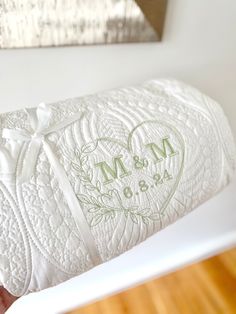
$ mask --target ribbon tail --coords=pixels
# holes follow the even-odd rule
[[[43,147],[52,168],[57,179],[64,196],[70,209],[81,237],[89,253],[91,259],[94,265],[94,266],[102,263],[102,260],[97,248],[89,226],[78,199],[76,196],[74,191],[69,181],[66,173],[64,169],[48,143],[47,143],[45,139],[43,141]]]
[[[29,144],[27,149],[28,151],[26,152],[22,167],[22,169],[19,175],[18,177],[17,175],[17,184],[22,184],[26,182],[29,182],[31,178],[35,171],[34,170],[36,165],[37,159],[39,152],[41,144],[40,141],[36,140],[32,140]]]

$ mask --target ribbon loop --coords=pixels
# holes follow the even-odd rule
[[[26,108],[25,110],[28,115],[31,131],[29,131],[22,129],[3,129],[2,136],[4,138],[28,143],[28,150],[25,156],[21,174],[17,179],[17,184],[22,184],[29,181],[33,174],[41,146],[45,153],[57,179],[60,187],[62,191],[73,216],[78,230],[88,251],[94,266],[100,264],[102,260],[97,248],[89,226],[78,199],[76,196],[65,171],[46,139],[46,135],[59,130],[82,118],[81,112],[77,113],[56,125],[49,127],[51,116],[51,111],[49,106],[47,106],[43,103],[38,105],[36,110],[33,108]]]

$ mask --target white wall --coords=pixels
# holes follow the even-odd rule
[[[102,46],[79,47],[9,50],[0,50],[0,110],[8,111],[23,106],[35,106],[41,101],[49,102],[128,84],[134,84],[150,78],[166,76],[176,77],[194,85],[204,91],[217,100],[222,103],[236,134],[236,85],[236,0],[169,0],[169,4],[163,41],[159,43],[141,44],[129,44]]]

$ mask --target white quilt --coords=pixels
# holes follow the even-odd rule
[[[126,251],[183,216],[220,191],[231,180],[236,164],[236,153],[235,146],[227,120],[220,106],[214,101],[197,90],[183,83],[172,80],[152,80],[138,86],[119,89],[45,105],[41,104],[36,108],[21,110],[0,115],[1,142],[0,147],[0,283],[13,295],[19,296],[55,285],[81,273]]]

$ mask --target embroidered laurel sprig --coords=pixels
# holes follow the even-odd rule
[[[75,172],[85,188],[90,191],[95,191],[99,193],[101,193],[101,183],[98,179],[94,185],[93,180],[93,171],[91,167],[89,166],[88,161],[88,155],[94,151],[96,149],[97,145],[97,141],[93,141],[86,144],[82,146],[81,151],[78,147],[74,150],[63,149],[63,153],[66,158],[70,163],[72,168]]]
[[[90,222],[90,226],[92,227],[96,225],[102,221],[103,220],[106,222],[116,217],[116,212],[120,210],[121,209],[113,207],[105,204],[97,198],[91,195],[77,194],[78,199],[84,204],[88,206],[89,206],[88,211],[89,213],[94,214]]]
[[[155,214],[150,211],[150,208],[145,208],[141,210],[139,210],[138,206],[128,208],[128,210],[124,212],[126,217],[130,216],[131,220],[135,223],[137,224],[139,221],[141,219],[143,223],[148,224],[150,223],[150,221],[160,220],[160,218],[158,214]]]
[[[93,152],[96,148],[98,143],[97,141],[93,141],[86,144],[82,146],[81,150],[77,149],[76,148],[75,153],[77,157],[77,163],[73,162],[72,163],[72,167],[78,172],[80,181],[81,181],[86,189],[90,191],[95,191],[100,194],[102,194],[101,189],[101,182],[98,180],[96,180],[96,183],[93,183],[93,169],[89,166],[88,161],[88,155]]]
[[[97,147],[98,143],[99,142],[95,141],[94,142],[90,142],[82,146],[80,150],[78,148],[73,152],[76,157],[76,161],[68,156],[68,152],[64,153],[70,161],[73,168],[84,187],[89,191],[97,192],[97,197],[93,196],[89,194],[82,194],[78,193],[77,196],[81,203],[88,207],[88,212],[94,215],[93,216],[90,222],[91,227],[95,226],[104,220],[106,222],[116,217],[118,213],[123,213],[127,219],[129,216],[133,223],[137,224],[141,221],[146,225],[153,221],[160,219],[159,215],[151,213],[150,208],[146,208],[141,210],[140,211],[138,206],[125,207],[122,202],[119,192],[115,189],[113,189],[103,192],[101,182],[97,179],[94,184],[94,180],[93,171],[89,164],[88,159],[88,155],[94,151]],[[118,206],[114,206],[108,205],[104,200],[109,201],[109,205],[115,199],[117,202]]]
[[[159,220],[159,215],[151,213],[149,208],[144,208],[146,209],[139,210],[138,206],[128,207],[123,206],[119,193],[116,189],[112,189],[114,190],[109,190],[107,194],[102,194],[96,198],[92,196],[81,194],[77,194],[78,199],[85,205],[89,206],[88,212],[94,214],[90,223],[91,227],[96,225],[104,220],[106,222],[110,220],[115,218],[118,213],[123,213],[127,219],[129,216],[133,222],[133,223],[138,224],[141,220],[144,224],[148,224],[152,221]],[[116,198],[119,206],[114,207],[107,205],[103,200],[108,198],[108,196],[110,200]]]

